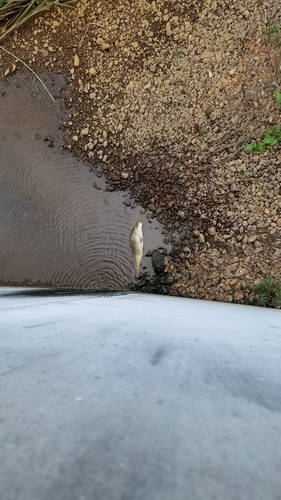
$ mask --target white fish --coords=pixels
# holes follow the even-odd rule
[[[142,261],[143,255],[143,234],[142,229],[143,223],[139,221],[138,221],[132,230],[130,234],[130,236],[129,240],[133,256],[134,262],[135,277],[138,278]]]

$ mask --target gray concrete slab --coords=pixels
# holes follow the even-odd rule
[[[281,311],[176,298],[132,294],[112,295],[58,295],[18,294],[14,290],[2,289],[0,295],[0,500],[207,500],[281,500]]]

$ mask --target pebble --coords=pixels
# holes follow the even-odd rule
[[[77,54],[75,54],[74,59],[74,65],[75,67],[79,67],[80,63],[80,60]]]
[[[148,209],[148,210],[152,212],[156,212],[156,208],[154,204],[150,203],[150,205],[149,203],[147,207]]]
[[[252,243],[256,241],[257,237],[257,235],[255,234],[251,234],[250,236],[249,234],[248,241],[250,243]]]

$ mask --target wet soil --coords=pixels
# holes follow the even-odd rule
[[[29,75],[18,73],[3,86],[4,96],[1,100],[0,131],[1,142],[0,149],[0,281],[2,285],[19,284],[89,288],[97,290],[108,289],[125,289],[133,278],[133,266],[129,243],[129,234],[138,219],[144,221],[145,252],[161,246],[168,248],[163,242],[162,226],[139,206],[128,192],[109,192],[104,177],[99,171],[98,165],[94,173],[89,165],[83,163],[62,148],[63,136],[61,125],[65,115],[64,105],[59,96],[65,83],[62,76],[52,75],[43,78],[57,100],[53,104],[42,86]],[[151,259],[144,257],[143,266],[152,274]]]

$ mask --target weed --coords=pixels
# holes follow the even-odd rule
[[[254,291],[256,294],[256,304],[262,307],[281,308],[281,281],[275,278],[269,277],[265,278],[258,284],[254,287]]]
[[[250,152],[259,154],[264,153],[267,149],[271,149],[277,142],[281,140],[281,130],[279,125],[278,125],[274,127],[265,131],[263,135],[263,139],[261,142],[257,142],[250,144],[245,145],[244,149],[246,152]]]
[[[177,48],[173,50],[172,55],[174,57],[178,57],[182,52],[183,54],[183,49],[181,48]]]
[[[276,98],[276,102],[278,105],[279,106],[279,110],[281,110],[281,91],[280,93],[277,89],[275,92]]]
[[[281,27],[279,23],[274,23],[269,19],[268,19],[266,27],[267,27],[267,42],[279,42],[281,37],[280,34]]]

